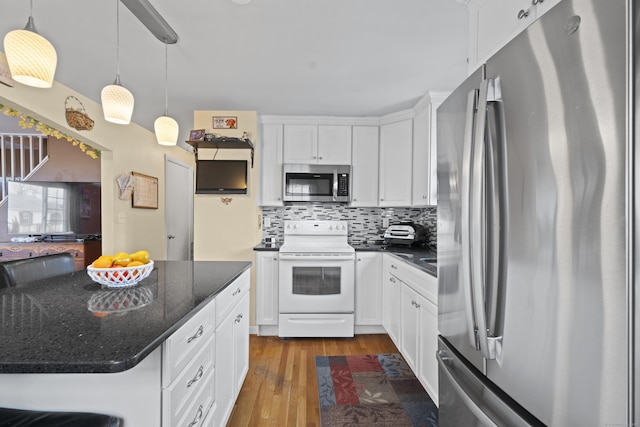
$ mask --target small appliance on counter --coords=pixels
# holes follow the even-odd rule
[[[390,225],[386,230],[383,236],[385,245],[405,245],[409,246],[414,245],[427,245],[428,235],[426,229],[421,225],[410,222],[401,222],[399,223]]]

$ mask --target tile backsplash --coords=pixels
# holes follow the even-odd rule
[[[383,219],[388,219],[390,224],[402,221],[412,221],[425,227],[428,234],[428,246],[436,247],[437,207],[419,208],[360,208],[350,207],[340,204],[322,203],[324,204],[288,204],[283,207],[263,207],[263,225],[266,219],[271,224],[263,227],[263,241],[268,237],[275,237],[280,243],[283,239],[283,221],[288,220],[336,220],[349,221],[349,242],[355,245],[382,239],[386,228],[383,224]]]

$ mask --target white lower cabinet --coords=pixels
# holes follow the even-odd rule
[[[438,405],[438,369],[436,356],[438,341],[437,343],[438,329],[438,310],[436,305],[429,300],[419,295],[418,294],[419,314],[419,331],[418,358],[417,377],[425,388],[436,405]]]
[[[429,274],[391,256],[384,253],[383,260],[383,325],[413,371],[436,405],[438,404],[438,372],[436,356],[438,331],[437,294],[437,279]]]
[[[401,349],[400,340],[400,331],[401,321],[400,317],[401,303],[401,298],[400,287],[402,282],[399,278],[400,266],[401,261],[398,261],[391,256],[384,254],[383,259],[383,326],[397,347]]]
[[[356,252],[355,280],[355,325],[382,325],[382,292],[381,269],[381,254],[377,252]]]
[[[278,311],[278,302],[279,254],[277,251],[258,251],[255,253],[256,259],[256,325],[259,327],[266,325],[278,325],[279,312]]]
[[[419,329],[419,312],[418,293],[403,283],[401,287],[401,351],[412,370],[417,373],[418,363]]]
[[[215,357],[216,364],[215,389],[216,397],[213,416],[213,425],[218,426],[226,425],[248,370],[249,354],[249,272],[247,271],[216,298],[216,304]]]

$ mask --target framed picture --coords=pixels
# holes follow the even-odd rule
[[[132,201],[132,208],[158,209],[158,178],[134,172],[131,173],[134,178]]]
[[[213,116],[213,129],[237,129],[237,117],[229,117]]]
[[[203,141],[205,136],[205,130],[203,129],[199,129],[197,130],[191,130],[190,133],[189,140],[192,141]]]

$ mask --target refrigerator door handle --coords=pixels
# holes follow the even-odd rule
[[[439,373],[444,376],[451,387],[459,398],[480,423],[479,425],[490,427],[498,427],[498,424],[495,423],[488,414],[484,412],[480,406],[476,402],[460,384],[450,369],[447,362],[450,356],[448,356],[446,351],[441,350],[436,352],[439,368]]]
[[[494,174],[487,176],[486,172],[487,166],[491,164],[492,156],[487,146],[487,112],[488,102],[495,100],[494,79],[482,80],[479,93],[472,159],[473,168],[472,175],[471,199],[472,233],[471,244],[472,263],[471,271],[473,288],[475,316],[480,350],[486,359],[496,359],[497,351],[497,345],[501,338],[490,337],[487,318],[487,307],[486,294],[492,295],[496,292],[488,292],[487,285],[494,286],[493,279],[495,268],[488,264],[489,260],[494,260],[499,253],[493,253],[494,236],[491,234],[495,228],[491,218],[494,214],[490,199],[494,199],[493,188],[487,186],[495,184]],[[494,303],[491,308],[496,308]]]
[[[462,258],[461,262],[463,278],[462,278],[465,307],[469,343],[476,351],[480,350],[475,317],[473,289],[473,282],[471,262],[471,232],[472,228],[471,219],[471,190],[472,182],[471,167],[473,144],[478,97],[478,90],[471,90],[468,95],[463,150],[463,156],[461,184],[461,196],[462,200],[461,207],[461,246]]]

